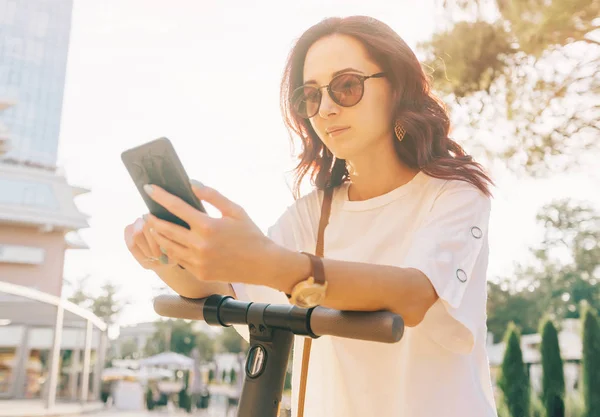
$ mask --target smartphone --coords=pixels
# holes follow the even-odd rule
[[[193,192],[189,178],[170,140],[163,137],[125,151],[121,153],[121,158],[139,192],[148,208],[150,213],[161,219],[180,225],[189,229],[191,227],[186,222],[170,212],[150,198],[144,190],[143,185],[152,184],[160,186],[168,192],[180,198],[196,209],[205,213],[207,213],[202,203]]]

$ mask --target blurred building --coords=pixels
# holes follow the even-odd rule
[[[50,409],[57,399],[75,399],[84,402],[99,396],[99,378],[106,341],[106,325],[95,315],[61,299],[65,250],[88,248],[76,231],[88,227],[87,216],[77,209],[73,198],[89,191],[83,188],[71,186],[56,167],[73,0],[0,0],[0,398],[41,398]]]

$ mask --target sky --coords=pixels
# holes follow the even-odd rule
[[[370,15],[390,25],[414,48],[442,24],[429,2],[395,1],[379,0],[341,1],[305,0],[301,2],[273,1],[269,2],[213,1],[104,0],[100,2],[76,0],[74,5],[58,160],[71,184],[91,188],[91,193],[76,198],[79,209],[90,216],[90,227],[79,232],[91,250],[68,250],[65,263],[65,278],[72,281],[89,273],[91,290],[97,290],[106,279],[120,286],[120,298],[130,301],[119,321],[124,324],[157,319],[150,302],[162,283],[153,273],[142,269],[129,253],[123,239],[123,228],[147,211],[120,159],[121,151],[165,135],[172,141],[189,175],[218,190],[244,208],[264,232],[293,201],[290,172],[295,162],[279,108],[279,85],[286,57],[294,41],[309,27],[328,16]],[[600,182],[599,174],[580,169],[543,180],[522,179],[510,174],[500,164],[492,173],[497,183],[490,226],[490,279],[511,274],[515,263],[527,259],[527,248],[541,239],[541,228],[535,224],[535,215],[541,206],[556,198],[567,197],[591,201],[600,207],[600,197],[591,192]]]

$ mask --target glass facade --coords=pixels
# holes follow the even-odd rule
[[[56,211],[60,208],[58,201],[52,190],[51,186],[47,184],[23,180],[9,180],[0,178],[0,204],[9,205],[17,205],[21,207],[33,207]]]
[[[0,394],[9,394],[11,385],[11,382],[13,378],[13,368],[12,364],[14,363],[16,356],[16,347],[0,347]]]
[[[15,105],[0,113],[0,124],[4,124],[11,133],[11,150],[0,158],[30,165],[54,168],[56,164],[69,41],[73,0],[0,0],[0,98],[15,102]]]

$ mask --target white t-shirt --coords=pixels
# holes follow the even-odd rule
[[[334,193],[330,221],[325,232],[324,257],[333,259],[419,269],[429,278],[440,297],[417,327],[407,328],[400,342],[389,344],[323,336],[313,341],[310,360],[305,405],[305,417],[490,417],[497,416],[486,350],[486,273],[488,261],[488,226],[491,200],[472,185],[464,181],[435,179],[420,171],[410,182],[383,195],[363,201],[348,201],[348,183],[338,187]],[[268,233],[274,241],[292,250],[314,253],[323,192],[314,191],[291,205]],[[233,284],[238,299],[275,304],[288,304],[286,295],[269,287],[241,284]],[[292,394],[293,417],[296,413],[302,353],[303,337],[296,337],[293,359]],[[239,325],[238,331],[247,338],[247,329]]]

